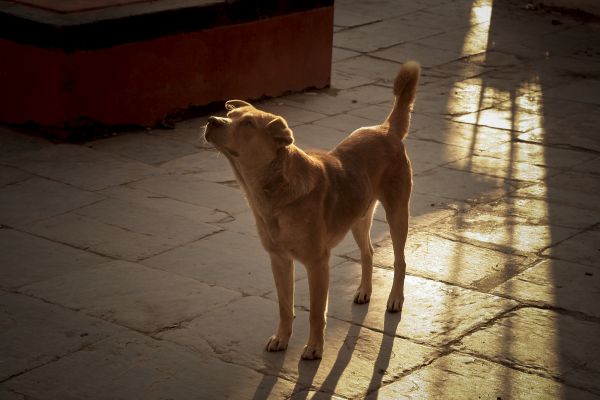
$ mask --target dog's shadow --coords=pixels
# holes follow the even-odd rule
[[[336,358],[327,375],[320,385],[314,385],[315,376],[322,365],[322,361],[299,361],[298,366],[299,375],[293,393],[295,393],[294,400],[304,400],[308,398],[310,392],[306,387],[313,387],[315,391],[310,399],[333,399],[335,391],[344,373],[350,364],[361,336],[361,330],[370,329],[363,326],[369,307],[369,303],[362,305],[352,303],[352,320],[342,344],[339,349]],[[383,333],[381,342],[376,359],[373,364],[372,376],[368,385],[358,383],[365,388],[364,395],[380,388],[390,362],[392,355],[394,336]],[[401,313],[390,314],[386,312],[384,323],[384,332],[395,333],[401,318]],[[370,351],[375,352],[378,349],[374,348]],[[369,351],[361,348],[361,352]]]

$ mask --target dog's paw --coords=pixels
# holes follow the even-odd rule
[[[359,287],[356,292],[354,296],[354,303],[359,304],[364,304],[369,302],[370,301],[371,291],[366,290],[361,287]]]
[[[286,350],[288,346],[289,337],[285,338],[279,335],[275,334],[270,337],[268,341],[266,346],[266,350],[270,352],[274,352]]]
[[[403,296],[390,296],[387,303],[387,311],[391,313],[395,313],[401,311],[403,304],[404,299]]]
[[[308,343],[304,348],[301,358],[305,360],[310,360],[321,359],[322,357],[323,351],[323,347],[322,345],[312,344]]]

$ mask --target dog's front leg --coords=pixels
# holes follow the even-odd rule
[[[270,337],[266,346],[266,351],[281,351],[287,348],[289,339],[291,335],[294,316],[294,267],[292,259],[275,253],[270,253],[271,265],[278,296],[280,319],[278,328],[276,333]]]
[[[322,358],[324,338],[324,331],[326,323],[326,314],[329,280],[328,255],[315,262],[307,264],[307,271],[309,287],[310,303],[310,312],[309,316],[310,330],[308,342],[303,351],[302,355],[302,359],[318,359]]]

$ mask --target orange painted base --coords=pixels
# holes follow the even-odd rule
[[[0,53],[3,59],[0,77],[0,121],[13,124],[33,122],[50,127],[63,127],[82,119],[110,125],[133,125],[152,126],[170,113],[231,98],[256,99],[265,96],[276,96],[288,91],[296,91],[311,87],[324,87],[329,84],[333,33],[333,6],[241,24],[225,26],[189,33],[173,35],[147,41],[125,44],[105,49],[72,52],[34,47],[0,39]]]

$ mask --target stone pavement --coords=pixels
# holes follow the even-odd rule
[[[175,129],[126,134],[79,145],[57,144],[2,128],[0,139],[0,399],[246,399],[367,398],[478,399],[600,399],[600,47],[600,25],[519,2],[483,0],[337,0],[332,88],[262,101],[258,106],[288,118],[301,147],[332,147],[355,128],[380,122],[392,106],[391,84],[401,60],[416,59],[424,66],[408,146],[415,172],[411,224],[407,252],[406,301],[401,315],[384,313],[391,282],[392,251],[383,211],[378,211],[372,234],[376,247],[373,298],[368,306],[351,303],[360,275],[356,245],[348,238],[334,250],[325,354],[320,362],[299,361],[308,332],[306,274],[298,264],[295,331],[286,353],[266,353],[263,347],[277,324],[277,306],[268,259],[259,244],[249,210],[224,158],[209,148],[194,148],[204,118],[180,122]]]

